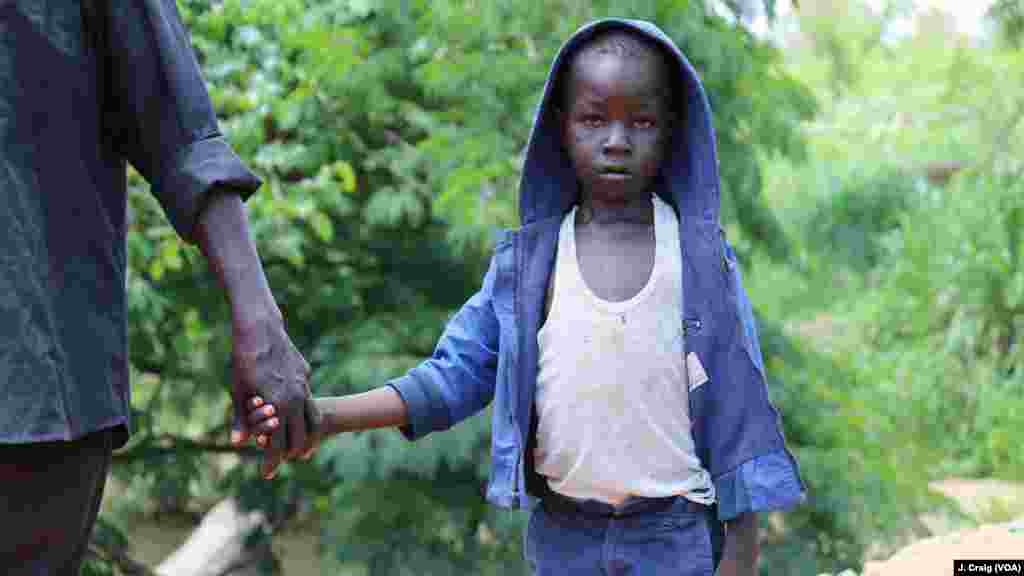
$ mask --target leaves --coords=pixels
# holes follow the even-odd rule
[[[312,387],[317,394],[346,394],[379,386],[429,355],[446,320],[480,285],[496,227],[514,226],[521,155],[551,58],[568,35],[589,18],[612,15],[653,18],[676,40],[700,70],[713,102],[725,183],[725,219],[741,232],[749,249],[787,258],[787,241],[762,190],[760,157],[801,156],[803,143],[796,126],[815,112],[815,99],[783,67],[780,53],[712,13],[697,0],[496,2],[313,0],[178,0],[225,136],[266,184],[247,203],[251,229],[290,335],[313,366]],[[299,491],[327,512],[324,558],[359,560],[374,574],[497,573],[521,562],[519,517],[487,507],[480,492],[488,471],[489,413],[411,445],[394,431],[372,432],[330,440],[311,465],[287,466],[275,482],[262,482],[249,462],[215,460],[186,448],[154,467],[146,450],[169,433],[200,446],[225,439],[228,411],[226,388],[230,379],[228,306],[198,252],[178,241],[138,174],[131,175],[128,251],[129,338],[138,431],[127,451],[138,455],[115,464],[116,476],[139,479],[132,494],[188,508],[233,493],[283,516]]]

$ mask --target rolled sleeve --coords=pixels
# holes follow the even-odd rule
[[[802,503],[806,497],[805,490],[799,478],[792,458],[783,449],[750,460],[733,470],[714,479],[715,488],[718,501],[718,516],[720,521],[728,521],[746,512],[754,512],[790,509]]]
[[[411,441],[419,439],[433,431],[447,429],[450,425],[450,418],[445,417],[447,411],[442,400],[433,387],[424,385],[421,381],[409,374],[388,382],[388,385],[396,391],[405,404],[408,418],[408,424],[399,428],[404,437]]]
[[[141,0],[131,2],[104,2],[102,58],[106,90],[104,105],[105,122],[116,151],[136,168],[148,182],[179,235],[187,241],[194,241],[193,232],[211,191],[231,190],[247,199],[262,183],[241,161],[222,137],[207,89],[174,0]]]
[[[176,155],[173,162],[152,182],[152,191],[160,200],[170,222],[183,238],[191,239],[196,224],[210,192],[214,190],[238,192],[244,201],[259,188],[261,182],[242,162],[222,137],[215,136],[191,143]]]
[[[403,376],[388,383],[404,401],[407,411],[408,425],[400,430],[407,439],[415,440],[435,431],[445,430],[484,409],[494,398],[498,357],[499,325],[492,306],[495,267],[493,258],[482,287],[459,311],[449,322],[436,347],[433,356],[410,370]]]

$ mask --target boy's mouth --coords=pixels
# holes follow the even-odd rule
[[[601,176],[622,177],[628,177],[632,175],[629,169],[623,166],[611,165],[607,165],[601,167],[598,171]]]

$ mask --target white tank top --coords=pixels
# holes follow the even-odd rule
[[[538,334],[539,358],[536,404],[539,418],[535,455],[535,469],[546,478],[551,489],[568,497],[597,500],[617,505],[632,496],[657,497],[681,495],[705,505],[714,502],[713,484],[695,454],[688,408],[688,386],[681,320],[681,263],[678,221],[672,208],[654,196],[655,259],[650,279],[637,295],[623,302],[602,301],[585,284],[578,263],[575,241],[575,208],[565,217],[560,228],[549,314]]]

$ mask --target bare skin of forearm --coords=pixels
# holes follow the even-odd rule
[[[757,513],[745,513],[727,523],[727,527],[722,559],[717,572],[718,576],[755,576],[757,572],[757,562],[759,555],[758,528]]]
[[[407,424],[407,413],[405,403],[394,389],[389,386],[384,386],[367,392],[339,397],[322,397],[316,399],[316,403],[323,417],[323,427],[326,435],[333,435],[376,428],[399,427]]]
[[[268,284],[254,243],[249,233],[248,221],[242,200],[239,195],[229,192],[215,194],[203,211],[195,235],[201,251],[207,259],[211,270],[226,291],[231,308],[235,331],[242,330],[255,323],[268,320],[281,320],[281,315]]]

